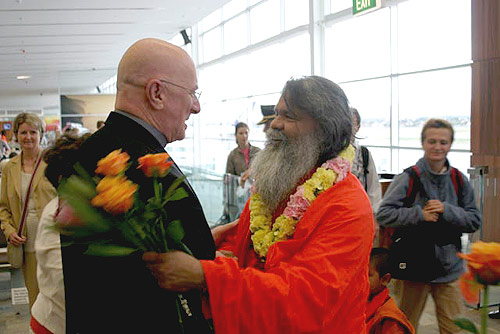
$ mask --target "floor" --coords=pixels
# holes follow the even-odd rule
[[[12,306],[10,299],[10,277],[9,273],[0,273],[0,334],[29,334],[29,321],[30,319],[28,305],[20,305]],[[420,321],[420,325],[418,334],[439,334],[439,332],[434,314],[434,305],[431,298],[429,298],[422,317]],[[489,327],[488,334],[500,334],[500,320],[495,320],[489,319],[488,323]],[[467,308],[465,316],[471,319],[477,324],[479,323],[479,313],[476,309]],[[493,292],[494,298],[500,298],[500,290]],[[490,308],[491,311],[498,310],[498,306]]]

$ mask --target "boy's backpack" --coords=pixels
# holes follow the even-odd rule
[[[366,192],[367,190],[367,174],[369,173],[368,169],[369,161],[369,151],[366,146],[361,145],[362,160],[363,164],[362,163],[363,168],[364,180],[364,188]]]
[[[384,228],[384,234],[390,233],[390,239],[386,236],[386,240],[390,240],[390,254],[389,259],[391,267],[391,273],[394,278],[413,281],[428,282],[445,274],[441,264],[437,259],[435,254],[434,225],[429,225],[395,228]],[[428,197],[420,179],[420,171],[416,165],[408,168],[403,171],[410,175],[408,190],[405,198],[403,201],[403,207],[412,207],[418,192],[423,197]],[[450,174],[458,200],[459,205],[462,206],[463,201],[462,197],[463,191],[463,175],[456,168],[451,167]]]

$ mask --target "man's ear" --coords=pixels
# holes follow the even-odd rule
[[[381,277],[380,281],[383,286],[387,287],[390,282],[392,277],[390,273],[387,273]]]
[[[166,96],[165,92],[159,80],[154,79],[150,80],[146,83],[145,89],[145,93],[148,101],[153,109],[159,110],[164,108]]]

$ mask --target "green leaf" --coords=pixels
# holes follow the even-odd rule
[[[479,332],[475,324],[470,320],[466,318],[456,318],[454,321],[455,324],[459,327],[469,332],[473,333],[478,334]]]
[[[120,257],[129,255],[138,249],[133,248],[115,245],[105,244],[89,244],[89,246],[85,253],[87,255],[97,256],[110,257]]]
[[[189,196],[187,192],[184,188],[177,188],[170,198],[167,200],[174,201],[180,200]]]
[[[58,192],[77,195],[81,197],[89,200],[96,196],[96,189],[95,184],[88,182],[81,178],[75,175],[73,175],[63,181],[58,188]]]
[[[171,184],[166,193],[164,197],[164,198],[167,202],[168,200],[172,195],[179,185],[183,182],[186,177],[184,176],[179,178],[178,178]]]
[[[175,220],[171,222],[170,222],[167,227],[167,235],[172,239],[177,242],[179,242],[184,238],[185,234],[184,230],[180,221],[179,220]]]

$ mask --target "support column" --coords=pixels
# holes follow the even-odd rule
[[[489,171],[485,174],[484,187],[484,205],[482,239],[486,241],[500,241],[500,0],[472,0],[472,81],[471,141],[472,161],[472,166],[487,166]]]

